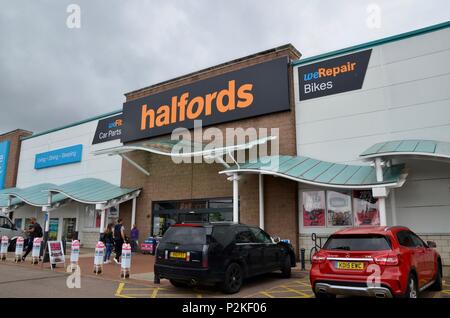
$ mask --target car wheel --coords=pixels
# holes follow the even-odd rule
[[[290,278],[291,276],[291,259],[289,254],[287,254],[284,261],[281,271],[282,273],[282,277],[285,278]]]
[[[406,292],[404,296],[406,298],[418,298],[419,292],[418,293],[417,281],[414,275],[412,274],[411,273],[408,279],[407,288]]]
[[[171,279],[170,282],[174,287],[181,288],[185,288],[189,287],[187,283],[182,282],[175,280]]]
[[[430,287],[430,290],[437,291],[441,291],[442,289],[442,266],[440,262],[438,262],[437,271],[435,281]]]
[[[8,251],[10,252],[14,252],[16,248],[16,240],[12,240],[9,245],[8,247]]]
[[[243,271],[240,265],[236,263],[231,263],[227,268],[225,272],[225,279],[223,283],[222,284],[222,290],[224,293],[231,294],[239,292],[241,288],[243,281]]]

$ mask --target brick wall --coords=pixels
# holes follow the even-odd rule
[[[136,223],[140,231],[140,238],[141,242],[151,231],[152,203],[156,201],[169,200],[181,200],[209,198],[232,197],[232,182],[227,180],[227,176],[217,174],[225,168],[220,164],[174,164],[170,157],[152,154],[141,151],[136,151],[128,154],[130,158],[149,170],[150,176],[146,176],[124,159],[122,163],[122,187],[142,187],[142,192],[137,201]],[[270,234],[291,240],[297,251],[298,241],[297,184],[288,180],[265,176],[265,213],[266,229]],[[293,100],[293,94],[292,71],[290,81],[291,109],[288,111],[236,121],[215,126],[225,135],[225,129],[229,127],[253,128],[269,128],[279,128],[279,138],[280,154],[295,155],[296,151],[295,118]],[[139,98],[227,72],[274,59],[285,55],[291,60],[299,57],[295,49],[289,46],[283,49],[271,51],[267,54],[257,55],[222,67],[200,72],[186,77],[126,94],[127,101]],[[243,224],[259,225],[258,175],[242,175],[239,183],[240,205],[240,219]],[[126,229],[130,230],[131,208],[132,203],[128,202],[120,206],[120,213]]]
[[[5,180],[5,188],[15,187],[17,179],[17,174],[20,154],[21,142],[20,138],[29,136],[33,133],[25,130],[18,129],[13,131],[0,135],[0,142],[6,141],[10,141],[9,155],[8,157],[7,172]]]

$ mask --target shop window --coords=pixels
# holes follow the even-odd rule
[[[327,191],[327,214],[328,226],[352,226],[353,222],[352,203],[352,198],[350,193],[344,193],[333,191]]]
[[[16,219],[14,220],[14,224],[17,230],[18,229],[23,229],[22,226],[23,219],[21,218]]]
[[[99,228],[100,226],[101,216],[100,211],[97,211],[94,206],[87,206],[85,207],[84,224],[86,228]]]
[[[355,214],[355,226],[375,226],[380,225],[379,206],[378,199],[373,197],[371,190],[354,190],[353,193],[353,203]]]
[[[302,196],[302,200],[303,206],[302,205],[303,215],[303,223],[304,227],[325,227],[325,191],[305,191]]]

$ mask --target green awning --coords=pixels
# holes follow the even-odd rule
[[[53,185],[46,187],[46,191],[58,193],[79,202],[87,204],[103,204],[115,199],[119,199],[129,194],[139,191],[137,188],[123,188],[99,179],[91,178],[86,178],[67,183],[59,186]]]
[[[6,192],[11,190],[12,189],[16,190],[15,189],[17,188],[7,188],[9,189],[4,189],[0,190],[0,208],[7,208],[8,206],[8,195],[5,194]],[[13,197],[11,201],[11,205],[18,205],[22,203],[23,201],[15,197]]]
[[[7,197],[10,196],[14,198],[11,205],[17,205],[15,204],[25,203],[30,205],[35,206],[43,207],[48,205],[48,192],[45,190],[55,185],[48,183],[44,183],[36,185],[25,188],[11,188],[2,190],[1,195],[3,197],[2,201],[6,199],[6,204],[1,206],[7,207]],[[53,203],[58,202],[67,198],[63,195],[59,195],[54,198]]]
[[[407,156],[426,157],[430,157],[444,159],[450,159],[450,143],[448,142],[429,140],[395,140],[391,141],[381,142],[373,145],[359,155],[361,158],[366,159],[378,157]]]
[[[376,178],[375,167],[364,165],[349,165],[327,162],[301,156],[268,156],[260,158],[255,162],[247,162],[238,166],[231,167],[220,172],[221,174],[240,173],[251,173],[264,174],[287,178],[299,182],[319,186],[338,188],[347,188],[358,189],[378,187],[400,187],[404,183],[406,176],[403,164],[384,168],[383,173],[384,182],[377,182]]]

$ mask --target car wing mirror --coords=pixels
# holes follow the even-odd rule
[[[437,246],[435,242],[433,241],[427,241],[427,244],[429,248],[436,248]]]
[[[280,237],[276,236],[278,237],[273,237],[272,239],[274,243],[279,243],[281,241]]]

